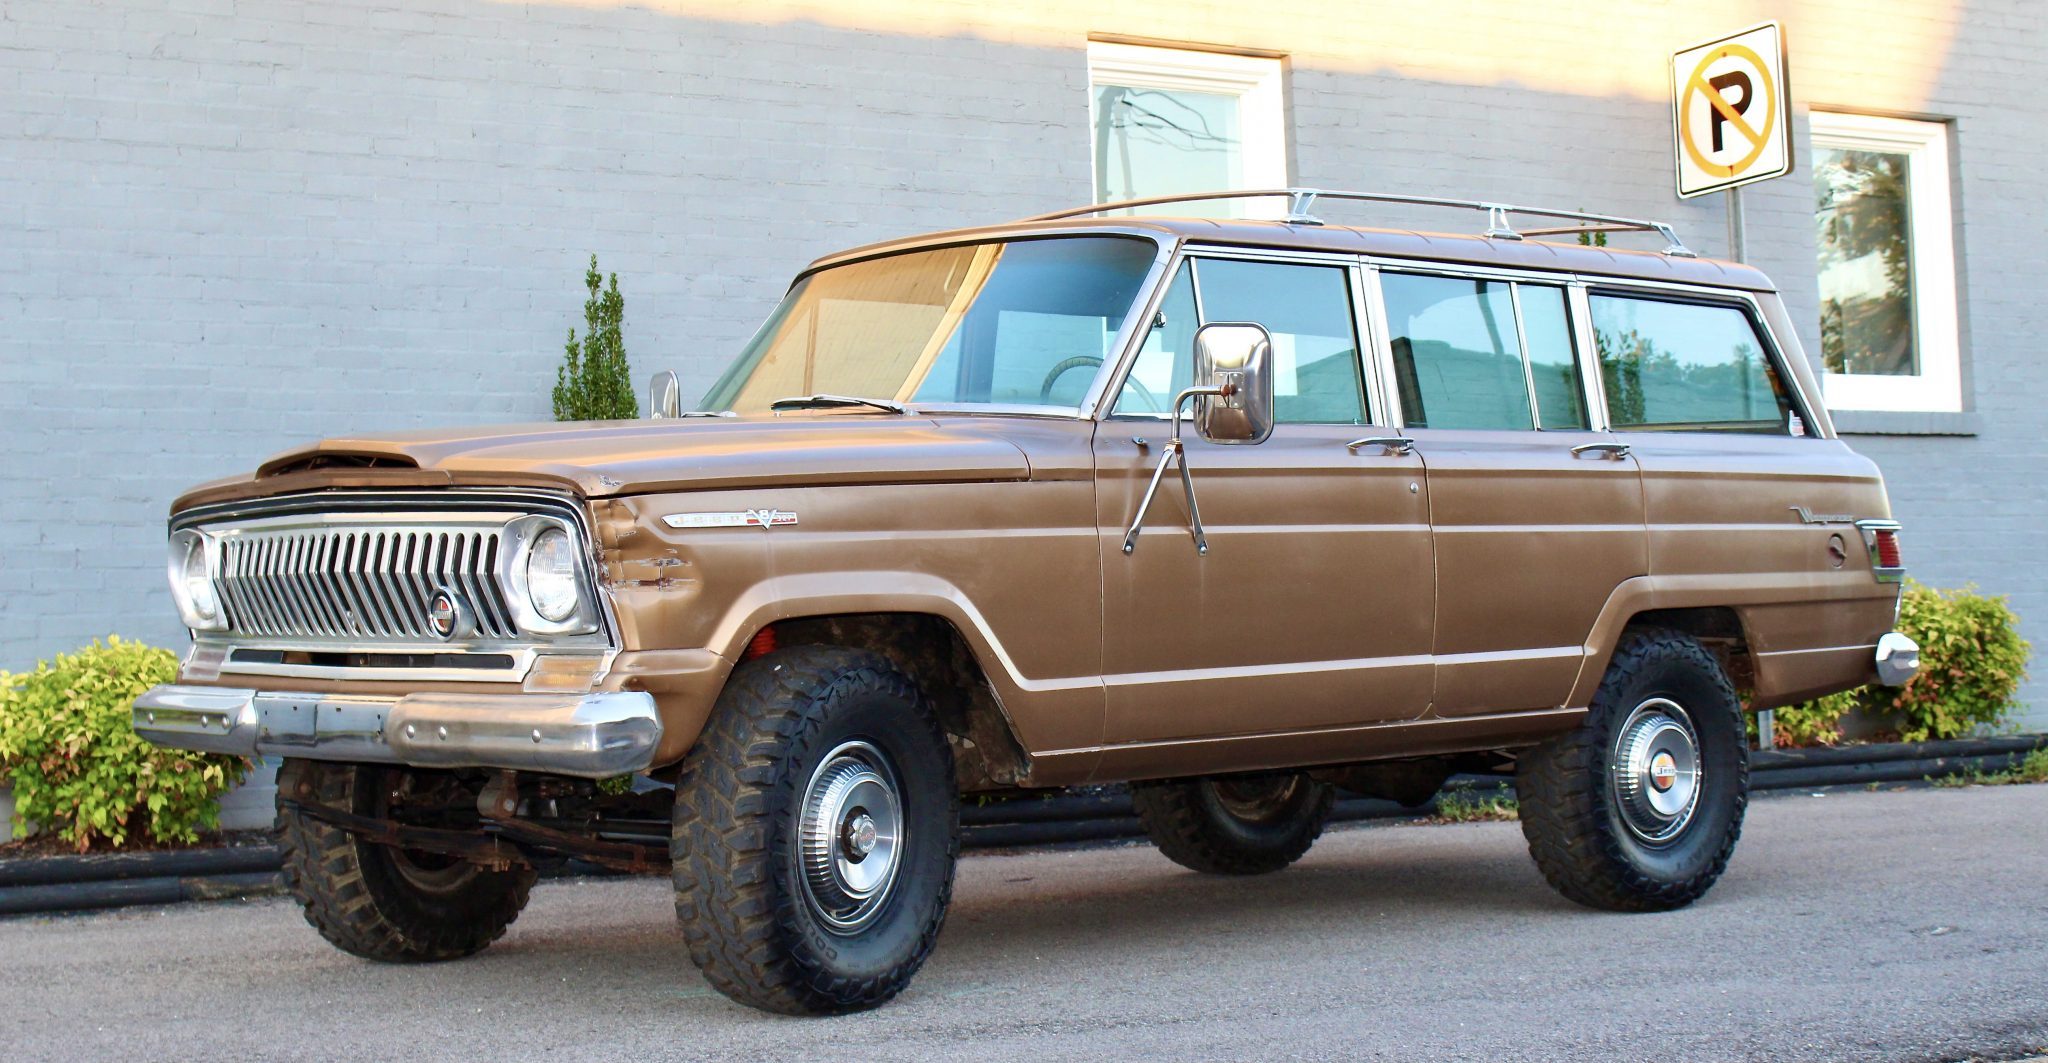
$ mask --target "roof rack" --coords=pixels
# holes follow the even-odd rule
[[[1024,221],[1047,221],[1079,217],[1144,206],[1212,200],[1286,197],[1289,201],[1287,223],[1318,226],[1324,223],[1309,212],[1317,199],[1406,204],[1483,211],[1487,214],[1487,228],[1483,235],[1489,239],[1518,240],[1530,237],[1618,232],[1656,232],[1668,243],[1661,253],[1674,257],[1698,257],[1679,240],[1669,223],[1569,210],[1517,206],[1493,202],[1373,192],[1356,192],[1302,188],[1220,191],[1141,198],[1093,205],[1028,217]],[[1571,220],[1582,224],[1517,230],[1509,222],[1510,215]]]

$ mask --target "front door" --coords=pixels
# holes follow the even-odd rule
[[[1427,489],[1418,457],[1381,446],[1346,446],[1363,437],[1390,435],[1367,412],[1354,315],[1355,271],[1346,266],[1199,256],[1178,272],[1114,414],[1099,426],[1095,443],[1099,543],[1103,562],[1108,745],[1114,746],[1321,730],[1419,716],[1430,698],[1433,578]],[[1274,341],[1276,427],[1267,442],[1247,445],[1210,444],[1183,430],[1209,551],[1198,555],[1179,479],[1169,470],[1131,553],[1124,553],[1125,536],[1169,432],[1158,416],[1191,378],[1190,344],[1197,324],[1213,321],[1257,322],[1269,329]],[[1251,751],[1242,765],[1210,757],[1211,770],[1258,766]]]
[[[1592,429],[1591,403],[1563,286],[1450,274],[1382,271],[1378,276],[1386,315],[1391,370],[1408,435],[1427,466],[1437,570],[1436,677],[1433,714],[1444,717],[1557,708],[1567,699],[1586,655],[1585,644],[1602,608],[1622,581],[1649,572],[1640,471],[1617,435]]]

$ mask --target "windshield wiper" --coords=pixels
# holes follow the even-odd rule
[[[826,408],[863,406],[898,414],[911,414],[911,409],[903,404],[888,400],[826,394],[808,395],[778,399],[770,404],[770,410]]]

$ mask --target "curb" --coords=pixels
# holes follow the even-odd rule
[[[274,845],[240,845],[225,848],[0,859],[0,916],[77,911],[279,894],[280,850]],[[1751,791],[1763,791],[1910,781],[1967,771],[1996,772],[2013,766],[2029,752],[2048,747],[2048,734],[1963,740],[1752,752]],[[1011,849],[1142,837],[1143,831],[1126,790],[1106,787],[1098,791],[1012,798],[961,809],[963,850]],[[1437,799],[1412,807],[1373,798],[1344,798],[1334,804],[1331,823],[1420,818],[1434,814]],[[1498,776],[1453,776],[1445,789],[1468,789],[1476,796],[1512,795],[1512,786]],[[574,860],[550,877],[609,873]]]

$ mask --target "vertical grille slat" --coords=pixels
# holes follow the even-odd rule
[[[276,635],[281,633],[277,610],[270,583],[270,566],[274,543],[268,539],[256,541],[252,561],[252,588],[259,597],[260,603],[259,634]]]

